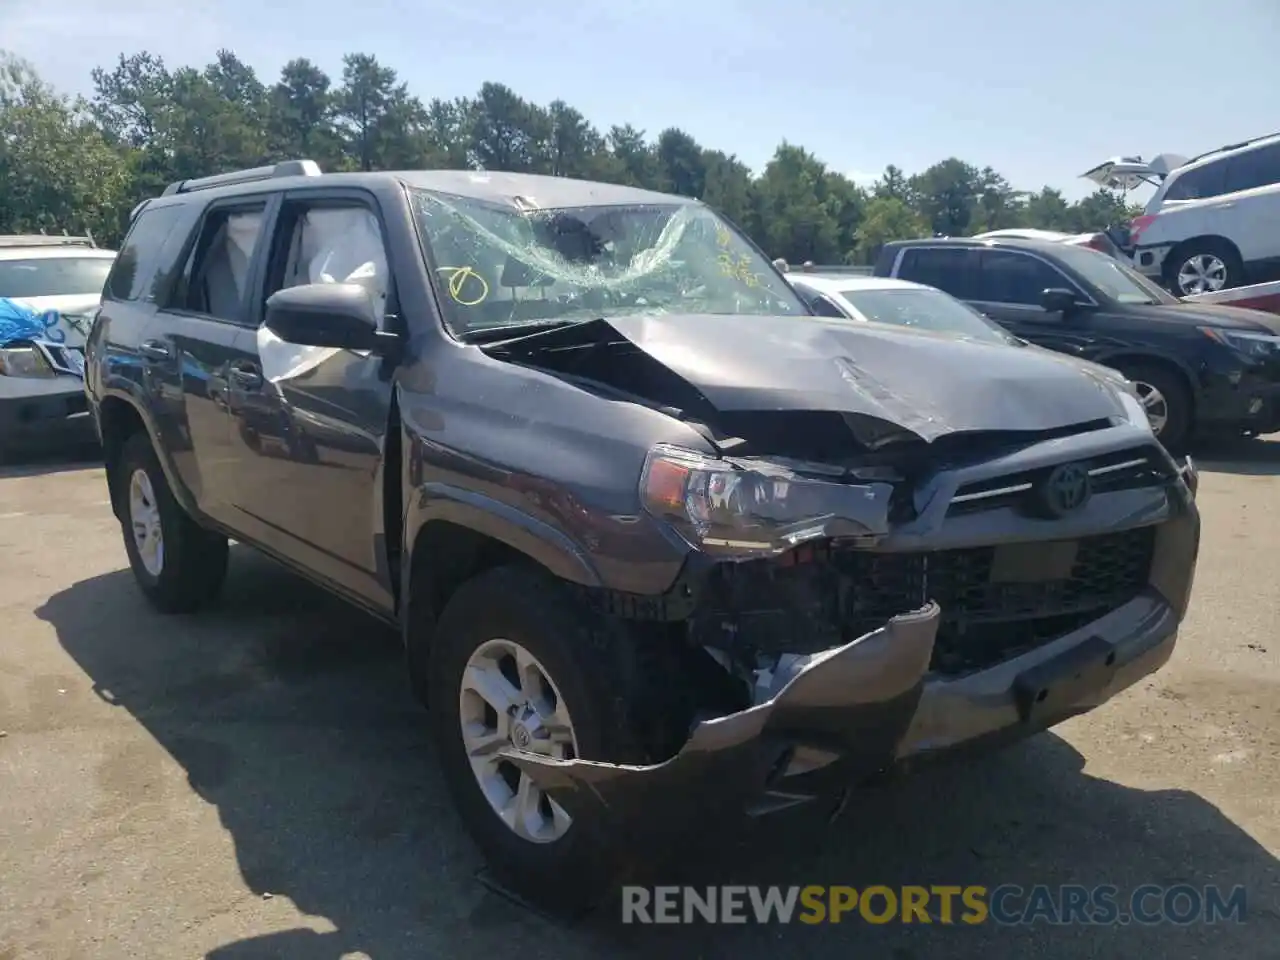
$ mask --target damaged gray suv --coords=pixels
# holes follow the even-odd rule
[[[105,450],[110,497],[138,585],[159,610],[186,613],[213,599],[224,579],[230,538],[251,545],[400,628],[415,691],[426,700],[443,773],[465,823],[499,880],[532,898],[562,906],[606,892],[623,869],[708,819],[838,801],[849,788],[931,756],[1028,735],[1097,706],[1167,661],[1188,602],[1200,540],[1193,467],[1164,453],[1122,377],[1047,351],[814,316],[762,253],[714,211],[695,201],[619,186],[496,172],[322,173],[307,160],[175,184],[137,209],[87,344],[86,392]]]

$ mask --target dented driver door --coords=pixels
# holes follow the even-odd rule
[[[360,191],[309,191],[285,198],[275,229],[258,305],[258,328],[239,341],[230,368],[228,389],[231,441],[234,457],[232,500],[245,532],[263,546],[377,608],[390,611],[393,603],[382,535],[382,455],[393,387],[389,362],[370,354],[286,344],[261,325],[266,297],[280,289],[307,283],[356,282],[364,285],[385,316],[393,291],[380,221],[373,201]]]

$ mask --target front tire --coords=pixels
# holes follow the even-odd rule
[[[1176,453],[1187,441],[1193,426],[1193,404],[1190,391],[1182,378],[1172,371],[1162,366],[1137,362],[1124,365],[1118,368],[1135,386],[1151,423],[1153,433],[1165,448]]]
[[[225,578],[228,562],[228,542],[225,537],[200,527],[175,500],[148,435],[140,431],[130,436],[123,445],[112,480],[122,511],[122,531],[132,571],[143,594],[158,611],[172,614],[193,612],[217,596]]]
[[[463,822],[497,880],[543,908],[574,911],[605,893],[620,871],[613,840],[574,821],[507,761],[494,759],[494,752],[510,745],[564,759],[582,758],[619,763],[656,762],[637,736],[637,705],[661,699],[645,697],[638,663],[627,640],[550,576],[516,566],[488,570],[459,588],[440,617],[431,646],[428,685],[433,735],[446,781]]]

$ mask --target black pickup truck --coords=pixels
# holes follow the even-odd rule
[[[470,172],[323,174],[307,160],[176,184],[137,210],[87,345],[87,391],[105,451],[110,497],[138,585],[160,611],[191,612],[219,592],[234,537],[401,628],[413,688],[426,700],[442,769],[464,822],[501,880],[557,906],[606,893],[621,867],[709,818],[836,800],[852,785],[953,748],[1025,736],[1099,705],[1169,659],[1191,590],[1199,541],[1194,472],[1155,443],[1143,409],[1121,380],[1052,353],[814,316],[756,246],[701,202],[626,187],[526,175]]]

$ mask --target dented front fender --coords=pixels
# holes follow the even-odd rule
[[[840,646],[797,660],[786,675],[776,678],[771,698],[746,710],[697,723],[684,747],[671,759],[655,765],[627,765],[577,759],[567,761],[511,750],[507,757],[574,818],[575,824],[615,844],[640,845],[708,817],[745,809],[767,792],[778,788],[797,747],[806,747],[839,757],[841,770],[852,779],[876,773],[890,763],[918,705],[938,629],[940,609],[931,602],[922,609],[897,616],[881,628]]]

